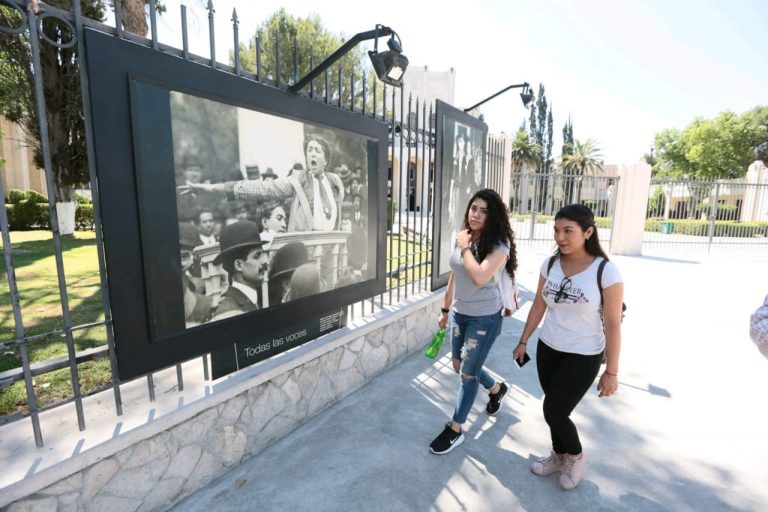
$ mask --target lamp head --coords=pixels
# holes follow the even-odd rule
[[[409,62],[406,56],[397,50],[394,49],[379,53],[374,50],[368,52],[374,69],[379,79],[385,83],[397,87],[402,87],[403,84],[402,79]],[[396,43],[393,45],[390,39],[390,48],[400,45]]]
[[[391,31],[391,36],[387,43],[389,50],[381,53],[378,52],[378,40],[375,40],[374,49],[368,52],[375,71],[378,77],[382,82],[397,87],[402,87],[403,84],[402,79],[409,62],[406,56],[402,54],[402,46],[399,40],[391,29],[386,29]],[[384,27],[377,25],[377,34],[379,29]]]
[[[529,108],[535,100],[535,96],[530,87],[526,86],[526,88],[520,94],[521,99],[525,108]]]

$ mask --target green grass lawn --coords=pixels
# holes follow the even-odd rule
[[[421,245],[395,235],[391,237],[388,235],[386,242],[387,266],[386,264],[387,280],[387,288],[393,288],[429,276],[431,271],[431,263],[429,263],[431,256],[431,246],[425,244]],[[389,277],[389,272],[393,269],[404,268],[413,267],[400,272],[396,277]]]
[[[32,336],[63,330],[64,324],[52,238],[50,231],[11,232],[15,272],[25,336]],[[73,326],[103,321],[104,317],[99,286],[99,275],[94,233],[85,231],[61,239],[71,321]],[[4,257],[0,263],[0,341],[2,345],[0,357],[0,371],[21,367],[21,356],[17,345],[11,341],[16,338],[15,324]],[[68,368],[35,377],[34,387],[39,407],[73,396],[69,372]],[[80,363],[78,367],[81,390],[86,393],[105,386],[111,382],[111,373],[108,359]],[[31,364],[67,355],[66,338],[61,334],[55,334],[28,342],[29,357]],[[23,380],[0,390],[0,415],[27,411],[27,399]],[[106,344],[106,329],[102,326],[75,331],[73,335],[76,352]]]
[[[11,232],[11,240],[23,325],[27,337],[63,330],[64,325],[52,239],[50,231]],[[98,264],[94,232],[84,231],[61,239],[72,327],[104,320],[99,283]],[[415,267],[401,272],[395,277],[387,277],[387,287],[401,286],[429,275],[432,266],[428,263],[431,248],[420,246],[406,239],[396,236],[386,239],[387,273],[392,268]],[[0,261],[0,356],[0,372],[21,367],[21,358],[18,346],[12,341],[16,338],[15,324],[4,257]],[[69,367],[34,377],[34,388],[39,407],[73,397]],[[111,385],[111,372],[108,358],[78,364],[78,373],[82,392],[86,393]],[[66,341],[62,334],[54,334],[28,342],[29,357],[32,364],[68,355]],[[21,412],[28,412],[26,391],[23,380],[0,390],[0,416]],[[106,344],[106,331],[104,326],[73,331],[76,352]],[[412,254],[420,249],[425,252]]]

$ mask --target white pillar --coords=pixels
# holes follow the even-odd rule
[[[639,162],[629,166],[622,165],[619,169],[619,180],[610,251],[612,254],[623,255],[640,255],[642,251],[642,244],[649,193],[651,174],[651,166],[644,162]]]
[[[761,211],[765,204],[768,204],[768,191],[763,187],[754,186],[763,183],[768,183],[768,170],[762,161],[756,159],[749,167],[745,177],[746,184],[742,207],[740,221],[751,221],[764,220],[768,219],[768,211]]]

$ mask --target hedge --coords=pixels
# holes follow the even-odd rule
[[[612,227],[612,219],[607,217],[596,217],[595,220],[597,227],[603,229]],[[554,215],[549,215],[537,214],[536,219],[536,224],[541,224],[549,222],[554,221]],[[530,221],[531,215],[529,214],[511,214],[510,219],[518,221]]]
[[[749,221],[745,222],[731,221],[716,221],[713,236],[718,237],[763,237],[768,236],[768,222],[762,221]],[[656,232],[661,232],[661,222],[665,222],[671,224],[671,229],[670,233],[700,236],[709,236],[709,231],[710,221],[691,219],[673,219],[667,220],[660,218],[653,218],[645,220],[645,231]]]
[[[25,231],[37,229],[50,230],[49,207],[48,203],[32,202],[24,200],[16,204],[5,204],[8,219],[9,227],[10,231]],[[77,230],[94,230],[93,209],[93,204],[78,204],[75,215],[75,226]]]

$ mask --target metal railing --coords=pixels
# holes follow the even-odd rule
[[[731,180],[675,179],[653,178],[649,189],[643,248],[644,254],[665,255],[673,253],[677,255],[762,256],[768,255],[768,184],[751,182],[744,178]]]
[[[149,1],[149,38],[140,37],[126,31],[121,23],[120,2],[115,2],[114,27],[81,16],[80,2],[73,2],[73,11],[65,11],[39,2],[40,12],[34,11],[35,3],[24,0],[0,0],[0,37],[20,37],[28,47],[31,55],[36,105],[49,202],[52,249],[58,290],[46,290],[47,295],[57,292],[61,313],[43,324],[55,324],[55,328],[29,330],[27,322],[33,314],[24,281],[17,278],[18,260],[25,251],[19,249],[18,232],[11,233],[6,208],[0,208],[0,223],[7,281],[0,290],[2,312],[9,315],[0,325],[4,330],[0,343],[5,351],[18,358],[19,364],[0,373],[0,401],[9,403],[9,396],[23,388],[24,397],[7,407],[0,424],[29,416],[38,448],[44,444],[39,418],[42,411],[74,401],[80,431],[87,427],[83,403],[84,396],[112,388],[117,416],[122,415],[121,383],[118,378],[103,243],[104,235],[99,211],[99,191],[96,177],[88,84],[88,71],[84,65],[83,28],[88,27],[190,61],[206,65],[224,73],[283,89],[298,79],[298,49],[294,39],[292,46],[293,71],[287,80],[278,71],[282,57],[277,33],[274,61],[265,62],[260,39],[255,37],[256,55],[255,69],[247,72],[241,63],[238,12],[232,12],[231,26],[234,48],[231,62],[227,64],[217,61],[215,42],[216,17],[213,2],[208,2],[208,33],[210,54],[207,58],[190,53],[186,5],[180,11],[182,35],[181,49],[158,41],[156,1]],[[389,160],[390,166],[386,271],[386,292],[349,307],[350,319],[371,313],[430,289],[432,220],[434,207],[435,155],[434,105],[410,97],[404,98],[400,90],[369,80],[364,71],[345,78],[340,67],[335,71],[326,71],[319,84],[311,83],[305,95],[316,101],[363,116],[374,118],[389,125]],[[72,48],[73,58],[79,62],[79,94],[82,101],[89,176],[93,202],[95,251],[84,257],[97,260],[98,272],[80,279],[98,280],[98,296],[92,300],[97,320],[84,322],[72,314],[72,282],[67,271],[69,243],[60,236],[55,201],[54,174],[48,135],[47,104],[43,85],[44,77],[40,63],[41,45]],[[68,369],[71,392],[62,398],[39,400],[42,377]],[[488,184],[501,191],[503,144],[490,136],[488,143]],[[108,377],[84,390],[80,384],[83,375],[81,365],[100,360],[109,362]],[[69,36],[57,40],[40,33],[41,21],[60,25]],[[86,339],[106,340],[104,344],[79,348],[78,335],[95,330],[103,331]],[[147,374],[146,379],[149,403],[155,400],[154,374]],[[177,389],[183,390],[183,373],[180,362],[176,367]],[[58,355],[51,357],[34,355],[44,346]],[[202,356],[205,379],[209,381],[208,356]],[[0,179],[0,196],[8,193]],[[316,59],[311,54],[310,68]],[[10,312],[14,318],[10,329]]]
[[[610,246],[619,177],[586,175],[531,173],[513,173],[511,177],[511,212],[516,239],[520,242],[547,250],[554,247],[553,234],[554,216],[561,207],[570,204],[579,203],[588,206],[594,213],[602,245],[607,251]]]

